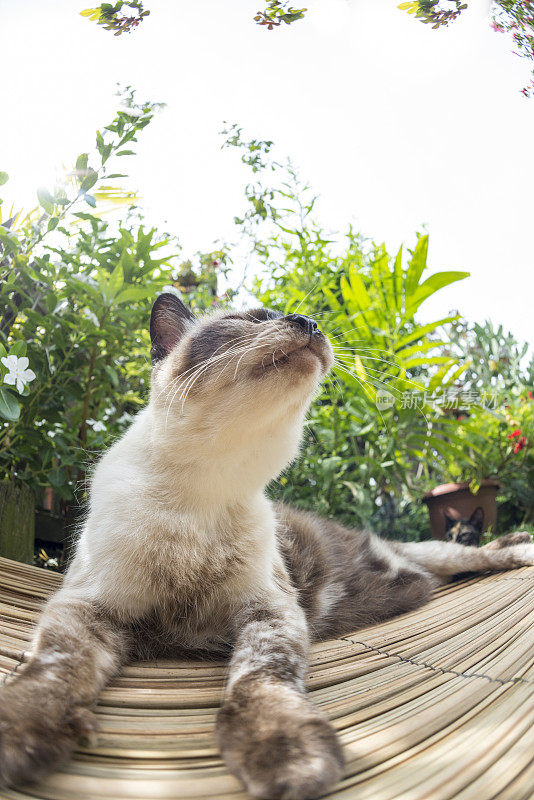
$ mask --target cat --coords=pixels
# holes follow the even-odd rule
[[[468,546],[479,547],[482,535],[484,522],[484,510],[479,505],[468,518],[457,517],[453,509],[444,510],[446,526],[447,541]],[[519,544],[529,543],[532,539],[531,535],[524,531],[516,531],[501,536],[484,545],[486,549],[495,550]]]
[[[150,400],[125,434],[102,458],[93,474],[88,514],[61,589],[48,601],[35,632],[30,661],[0,693],[0,781],[9,786],[38,779],[70,754],[79,738],[93,735],[96,720],[90,709],[102,689],[128,660],[183,653],[229,655],[229,674],[215,728],[220,750],[228,766],[254,797],[290,800],[319,797],[337,782],[343,772],[343,753],[331,723],[308,700],[304,689],[309,641],[338,636],[422,606],[435,586],[461,571],[501,570],[534,564],[534,546],[531,542],[493,552],[440,541],[417,543],[386,542],[366,531],[349,530],[331,521],[268,500],[264,488],[297,455],[307,408],[333,361],[332,348],[311,317],[259,308],[243,312],[218,311],[198,318],[174,294],[164,293],[154,303],[150,324],[153,370]]]
[[[479,506],[473,512],[469,518],[457,517],[455,513],[450,509],[444,511],[447,541],[470,546],[479,546],[482,534],[484,521],[484,512],[483,508]]]

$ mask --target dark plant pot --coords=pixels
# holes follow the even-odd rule
[[[483,532],[487,530],[490,525],[494,532],[497,520],[497,510],[496,497],[501,485],[496,479],[486,479],[481,482],[479,490],[476,495],[470,491],[468,483],[450,483],[437,486],[423,497],[423,501],[428,507],[432,537],[439,540],[446,540],[446,531],[444,511],[451,507],[461,518],[469,518],[475,509],[480,506],[484,512]]]
[[[35,513],[35,538],[46,542],[63,543],[66,537],[65,528],[65,518],[59,514],[55,514],[48,510],[41,508],[36,508]]]
[[[47,487],[42,493],[39,504],[35,510],[35,538],[37,547],[44,549],[47,554],[52,553],[56,558],[59,553],[60,569],[69,561],[73,553],[77,537],[76,533],[84,519],[84,508],[74,503],[68,504],[61,500],[52,487]]]
[[[4,480],[0,485],[0,556],[29,564],[33,564],[35,522],[34,517],[35,498],[33,492],[26,485]]]

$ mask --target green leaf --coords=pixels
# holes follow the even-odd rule
[[[119,260],[119,262],[114,269],[109,278],[109,289],[113,298],[116,297],[119,292],[122,288],[124,284],[124,276],[123,267]]]
[[[406,303],[406,310],[409,315],[413,315],[422,302],[442,288],[451,284],[457,281],[462,280],[470,276],[470,272],[450,271],[443,271],[435,274],[426,279],[422,284],[420,284]]]
[[[349,268],[349,279],[353,297],[359,310],[366,310],[371,304],[371,299],[366,289],[361,276],[352,265]]]
[[[403,360],[414,355],[418,355],[430,351],[447,346],[448,343],[444,341],[427,340],[413,345],[396,351],[396,355]]]
[[[402,309],[402,291],[403,279],[402,262],[403,248],[401,246],[398,252],[394,263],[393,280],[393,287],[395,299],[395,305],[398,313],[400,313]]]
[[[81,219],[86,220],[93,222],[97,222],[98,221],[98,217],[89,213],[83,212],[76,212],[72,215],[74,216]]]
[[[409,264],[406,276],[405,290],[406,306],[408,306],[409,299],[417,289],[422,274],[427,265],[427,258],[429,237],[426,235],[419,237],[418,241]]]
[[[9,421],[16,421],[19,417],[21,408],[19,403],[9,390],[7,390],[4,386],[0,386],[0,415],[5,419]]]
[[[6,233],[2,226],[0,226],[0,242],[4,248],[8,253],[15,254],[18,252],[20,246],[18,241],[15,237],[10,235]]]
[[[56,468],[51,470],[48,474],[48,478],[50,483],[53,487],[59,487],[64,485],[66,480],[66,474],[64,468]]]
[[[89,168],[86,175],[83,180],[80,187],[80,192],[86,192],[94,186],[98,179],[98,173],[91,168]]]
[[[122,265],[119,260],[119,262],[110,275],[103,269],[98,270],[98,283],[103,296],[108,304],[117,296],[124,284],[124,277]]]
[[[9,355],[14,355],[18,357],[22,357],[26,356],[27,351],[27,347],[26,342],[22,340],[18,340],[11,346],[9,351]]]
[[[403,363],[403,369],[410,369],[417,366],[447,364],[451,366],[456,362],[449,357],[443,356],[437,356],[433,357],[427,356],[422,356],[420,357],[412,358]]]
[[[117,372],[110,365],[104,364],[104,368],[110,379],[115,389],[119,388],[119,378]]]
[[[322,288],[323,293],[328,300],[330,305],[330,309],[342,312],[343,310],[341,305],[331,290],[326,286]]]
[[[44,210],[48,215],[53,215],[55,206],[54,199],[48,190],[44,187],[40,187],[37,191],[38,200],[40,204]]]
[[[55,310],[57,303],[57,299],[54,293],[50,291],[50,293],[46,295],[45,301],[47,309],[50,315]]]
[[[87,171],[88,161],[88,153],[82,153],[77,158],[75,167],[76,171],[81,173]]]
[[[129,302],[134,302],[151,297],[154,293],[154,286],[142,286],[136,285],[134,286],[130,286],[124,289],[116,296],[115,301],[118,304]]]
[[[8,173],[4,172],[5,171],[0,171],[0,186],[5,184],[9,179]]]
[[[408,334],[397,341],[395,345],[395,352],[400,353],[405,346],[421,339],[425,339],[428,333],[445,324],[459,319],[458,315],[455,315],[441,319],[423,326],[418,327]]]
[[[7,352],[6,349],[2,343],[0,341],[0,358],[6,357],[7,356]],[[3,365],[0,364],[0,369],[3,369]]]
[[[70,276],[70,281],[76,283],[80,289],[86,292],[92,296],[92,298],[101,304],[102,300],[101,294],[95,286],[74,276]]]

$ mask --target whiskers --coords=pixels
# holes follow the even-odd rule
[[[259,332],[255,331],[245,335],[237,337],[224,343],[208,358],[200,363],[176,376],[156,397],[166,393],[168,397],[165,403],[165,431],[167,428],[171,409],[177,397],[183,414],[188,397],[194,386],[209,372],[215,367],[220,366],[219,371],[214,375],[214,379],[218,380],[229,366],[233,365],[233,360],[237,359],[231,381],[237,381],[240,367],[245,357],[256,351],[264,349],[272,337],[275,320],[272,325],[266,330]],[[265,355],[275,359],[276,350],[280,348],[275,347],[272,352]],[[217,352],[224,348],[224,352]]]
[[[416,382],[404,376],[393,375],[385,370],[375,369],[362,362],[367,358],[379,361],[383,361],[389,365],[400,369],[400,365],[395,362],[365,355],[359,352],[356,357],[360,362],[361,366],[360,370],[344,356],[335,353],[334,364],[334,370],[347,375],[358,382],[362,388],[365,395],[369,401],[374,402],[386,430],[387,426],[383,415],[376,401],[376,389],[382,389],[388,392],[399,400],[403,399],[403,392],[395,386],[396,381],[413,385],[417,391],[423,391],[422,387]],[[416,405],[416,409],[429,425],[429,420],[422,408]]]

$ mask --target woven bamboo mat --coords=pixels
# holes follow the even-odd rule
[[[314,647],[309,676],[310,697],[327,714],[338,731],[345,750],[347,765],[345,778],[328,797],[349,800],[532,800],[534,795],[534,567],[455,583],[438,591],[430,604],[418,611]],[[71,762],[40,785],[0,793],[1,800],[192,800],[196,798],[246,799],[245,792],[219,759],[212,731],[226,671],[223,663],[163,662],[131,664],[101,695],[97,711],[101,730],[97,748],[78,750]],[[7,674],[23,663],[30,635],[42,602],[61,582],[58,575],[0,558],[0,671]]]

